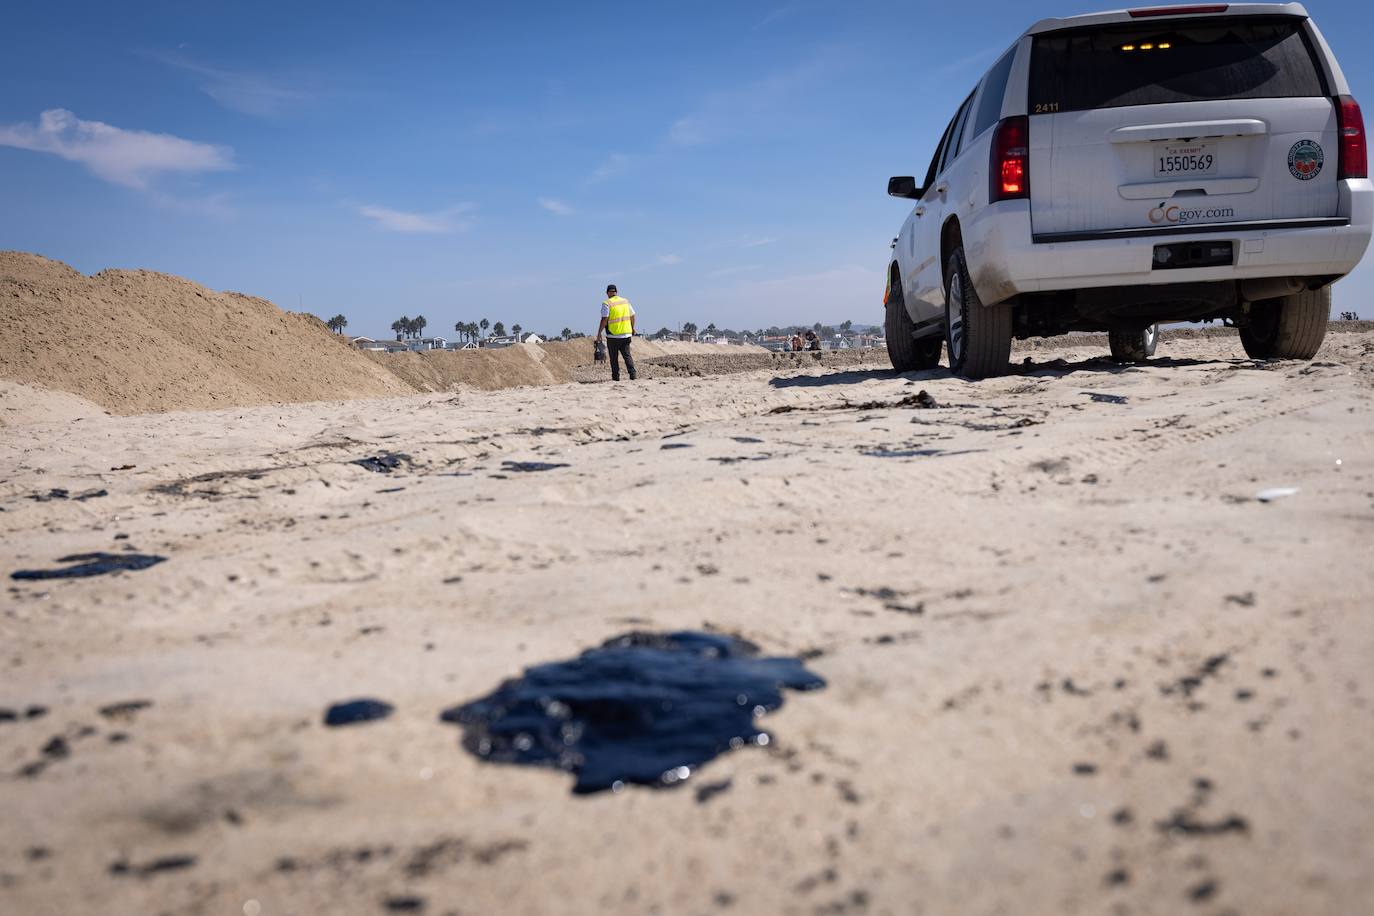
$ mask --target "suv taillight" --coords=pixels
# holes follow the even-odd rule
[[[1000,121],[995,130],[991,145],[989,202],[1016,199],[1028,199],[1030,195],[1029,146],[1029,125],[1027,115],[1007,117]]]
[[[1347,95],[1337,96],[1335,101],[1337,114],[1340,154],[1338,179],[1368,178],[1367,159],[1367,144],[1361,108],[1353,97]]]

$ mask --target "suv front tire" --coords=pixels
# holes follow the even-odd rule
[[[932,369],[938,366],[943,339],[938,335],[923,338],[919,340],[913,339],[914,325],[905,307],[901,284],[899,279],[890,286],[886,305],[885,328],[886,345],[891,364],[896,371],[903,372]]]
[[[1141,331],[1111,331],[1108,335],[1110,350],[1113,359],[1118,362],[1143,362],[1155,354],[1158,337],[1158,324],[1153,324]]]
[[[946,269],[946,341],[951,372],[975,380],[1006,373],[1010,354],[1012,331],[1012,309],[1007,306],[983,306],[970,279],[962,246],[951,252]]]

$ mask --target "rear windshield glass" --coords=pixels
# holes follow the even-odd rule
[[[1035,37],[1031,62],[1029,111],[1036,113],[1219,99],[1322,96],[1326,94],[1312,53],[1296,18],[1230,18],[1197,21],[1127,24],[1051,33]]]

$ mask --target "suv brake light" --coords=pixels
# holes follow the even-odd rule
[[[1001,120],[996,127],[991,146],[989,202],[1016,199],[1029,199],[1029,124],[1027,115],[1016,115]]]
[[[1212,14],[1223,13],[1228,10],[1229,4],[1215,4],[1211,5],[1184,6],[1134,9],[1127,11],[1132,18],[1143,18],[1195,14]]]
[[[1340,149],[1338,179],[1368,178],[1367,157],[1367,142],[1361,110],[1355,99],[1348,95],[1342,95],[1335,98]]]

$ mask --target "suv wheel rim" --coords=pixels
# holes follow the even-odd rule
[[[963,308],[962,277],[957,273],[951,278],[946,306],[948,334],[948,342],[951,363],[957,363],[962,354],[963,337],[964,333],[963,322]]]

